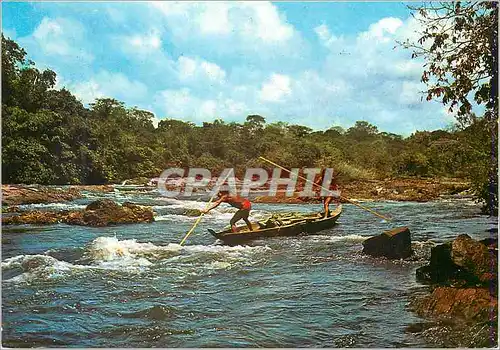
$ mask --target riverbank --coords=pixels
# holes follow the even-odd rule
[[[36,185],[18,185],[2,184],[2,206],[8,206],[8,207],[26,204],[57,203],[62,202],[71,201],[82,197],[81,191],[96,192],[114,192],[114,185],[77,185],[66,187],[60,187]]]
[[[340,188],[342,197],[356,200],[379,201],[389,200],[400,201],[425,202],[439,199],[445,197],[473,197],[469,190],[470,184],[464,180],[460,179],[439,178],[431,179],[405,178],[398,178],[396,179],[372,180],[356,180],[339,186]],[[284,192],[280,191],[276,197],[264,196],[259,196],[254,199],[254,202],[261,203],[291,203],[317,202],[317,199],[301,197],[297,195],[293,197],[287,197]]]
[[[397,179],[373,180],[357,180],[344,184],[340,187],[342,196],[349,199],[378,201],[387,200],[425,202],[448,196],[463,197],[471,197],[469,190],[469,183],[460,179],[433,179],[399,178]],[[31,186],[19,185],[2,185],[2,206],[15,206],[23,204],[52,203],[70,201],[82,197],[81,191],[104,193],[112,192],[116,189],[123,190],[127,187],[109,184],[111,185],[77,185],[66,187],[51,187],[35,185]],[[291,197],[286,196],[284,190],[279,190],[276,196],[257,195],[252,197],[252,201],[256,203],[303,203],[318,202],[318,199],[307,197],[300,197],[298,193]],[[157,187],[148,186],[152,190]]]

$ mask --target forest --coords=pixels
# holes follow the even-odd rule
[[[361,120],[346,129],[334,125],[326,130],[313,130],[309,127],[281,122],[268,123],[265,116],[249,114],[243,123],[225,122],[222,116],[214,121],[199,125],[162,116],[157,128],[153,123],[154,116],[151,112],[132,107],[111,97],[98,99],[86,106],[68,90],[55,88],[56,73],[49,69],[39,70],[29,58],[27,52],[12,40],[2,36],[2,183],[21,184],[94,184],[117,183],[127,179],[156,177],[165,169],[171,167],[203,167],[217,174],[227,167],[235,168],[237,176],[241,176],[247,167],[267,167],[257,159],[263,156],[287,167],[333,167],[340,175],[340,183],[355,180],[403,177],[449,177],[468,179],[478,198],[485,200],[491,195],[492,140],[486,119],[469,113],[469,124],[458,123],[448,130],[418,131],[407,137],[381,131],[376,126]]]

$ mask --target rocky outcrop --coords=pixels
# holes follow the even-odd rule
[[[24,204],[46,203],[70,201],[81,197],[81,194],[79,190],[74,188],[65,189],[59,188],[37,187],[25,187],[10,185],[2,185],[2,205],[6,205],[8,206]]]
[[[7,207],[2,207],[2,212],[5,213],[18,213],[22,211],[18,206],[5,206]]]
[[[104,199],[106,200],[100,200],[90,203],[80,215],[74,215],[68,218],[67,223],[76,225],[95,226],[106,226],[116,224],[123,224],[143,222],[150,222],[154,221],[153,215],[153,211],[149,208],[142,207],[129,202],[125,202],[121,206],[110,200]]]
[[[113,192],[114,190],[114,186],[112,185],[73,185],[69,187],[71,188],[69,189],[74,189],[80,191],[84,191],[100,193]]]
[[[460,235],[452,242],[451,258],[454,264],[475,276],[480,282],[489,284],[493,280],[495,279],[498,271],[497,264],[498,257],[496,248],[489,249],[485,244],[474,240],[467,235]],[[494,245],[497,243],[493,242],[491,243]]]
[[[73,225],[92,226],[104,226],[120,224],[125,224],[145,222],[150,222],[154,221],[153,212],[150,208],[141,206],[128,202],[126,202],[120,205],[110,200],[99,200],[89,204],[83,211],[63,211],[59,212],[43,211],[35,211],[25,212],[19,215],[14,215],[6,217],[2,217],[2,224],[6,225],[11,224],[53,224],[62,222]]]
[[[497,240],[493,238],[477,241],[466,235],[460,235],[455,240],[432,248],[430,264],[417,269],[417,280],[432,285],[432,293],[422,298],[417,298],[412,301],[414,311],[424,317],[428,317],[438,321],[447,320],[459,329],[478,329],[474,337],[473,346],[497,346],[498,305],[498,292],[497,288],[498,274],[497,265],[498,261]]]
[[[496,286],[498,270],[497,267],[498,255],[495,240],[485,240],[481,242],[476,241],[467,235],[460,235],[452,242],[445,243],[432,248],[430,261],[429,265],[421,267],[416,271],[417,280],[424,283],[433,284],[438,284],[444,286],[452,285],[457,287],[472,286],[478,287],[480,286],[487,287]]]
[[[38,225],[53,224],[64,222],[66,216],[68,212],[64,211],[60,212],[40,211],[27,211],[29,212],[24,212],[20,215],[2,216],[2,225],[23,224],[34,224]]]
[[[385,232],[377,236],[371,237],[363,242],[363,253],[373,256],[378,257],[382,256],[391,259],[402,259],[410,257],[412,253],[411,246],[411,235],[408,227],[400,227]]]
[[[430,295],[426,297],[420,302],[419,309],[419,313],[423,316],[438,316],[457,317],[463,319],[475,321],[489,321],[493,313],[497,315],[498,305],[497,298],[492,296],[486,288],[464,288],[442,287],[436,287]]]

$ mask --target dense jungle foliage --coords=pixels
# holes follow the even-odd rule
[[[157,128],[153,124],[154,115],[148,111],[127,107],[124,103],[111,98],[98,99],[86,107],[67,89],[55,89],[56,73],[50,70],[40,71],[27,57],[27,53],[13,41],[2,36],[2,182],[30,184],[92,184],[115,183],[132,178],[157,176],[165,169],[171,167],[208,167],[216,176],[223,168],[232,167],[240,177],[247,167],[264,166],[257,158],[261,155],[287,167],[332,167],[341,173],[342,181],[403,176],[468,178],[479,186],[484,185],[484,178],[469,178],[481,168],[487,175],[490,164],[488,142],[490,135],[484,118],[475,118],[467,127],[457,127],[453,130],[419,131],[406,138],[381,131],[366,121],[359,121],[346,130],[336,125],[327,130],[315,131],[307,127],[280,122],[268,123],[261,115],[248,115],[244,123],[227,123],[220,119],[200,125],[173,119],[162,119]],[[479,197],[485,195],[478,190]]]

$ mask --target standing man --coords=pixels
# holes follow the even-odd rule
[[[250,213],[251,207],[251,203],[248,199],[237,196],[230,196],[228,191],[218,191],[218,199],[209,209],[201,211],[203,213],[207,213],[218,206],[223,202],[227,203],[233,207],[239,209],[233,216],[230,221],[232,232],[237,232],[236,222],[243,219],[247,226],[250,231],[252,231],[252,226],[248,218]]]
[[[323,169],[317,179],[314,183],[313,190],[315,190],[317,196],[323,200],[324,210],[324,218],[327,218],[329,215],[329,205],[333,200],[338,205],[340,198],[338,193],[338,188],[335,177],[333,178],[328,187],[328,191],[335,191],[337,192],[330,196],[321,196],[322,186],[323,180],[325,176],[326,169]]]

